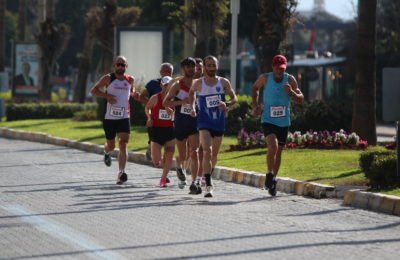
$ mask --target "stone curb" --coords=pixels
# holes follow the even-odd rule
[[[316,198],[336,198],[343,199],[343,204],[351,206],[400,216],[400,197],[362,191],[361,189],[351,189],[351,187],[337,187],[315,183],[302,181],[284,177],[277,177],[277,191]],[[103,145],[98,145],[91,143],[50,136],[45,133],[23,131],[0,127],[0,136],[12,139],[19,139],[65,146],[98,154],[103,154]],[[215,168],[213,174],[213,178],[228,182],[232,182],[260,188],[264,187],[265,179],[265,174],[238,169],[220,166]],[[128,151],[128,161],[142,164],[151,165],[144,153],[132,151]],[[117,157],[119,150],[115,149],[110,156]],[[171,168],[176,168],[175,158]]]

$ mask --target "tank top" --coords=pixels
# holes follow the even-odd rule
[[[182,105],[176,106],[174,125],[175,128],[183,128],[196,129],[197,125],[197,121],[196,118],[192,117],[191,114],[192,109],[190,104],[184,104]],[[189,87],[185,85],[183,81],[179,80],[180,89],[179,89],[178,93],[175,98],[175,101],[183,100],[189,96]]]
[[[157,96],[157,104],[151,110],[151,117],[153,120],[153,126],[156,127],[173,127],[172,115],[169,115],[166,110],[164,106],[162,106],[162,93],[158,93]]]
[[[109,73],[111,79],[109,84],[106,89],[106,93],[115,96],[116,100],[116,104],[110,104],[108,101],[107,103],[105,115],[104,119],[114,120],[125,119],[130,117],[130,106],[129,101],[131,89],[131,85],[132,77],[124,73],[124,79],[122,80],[117,79],[114,73]]]
[[[284,73],[282,81],[278,83],[274,81],[273,72],[268,74],[268,78],[267,83],[264,90],[263,96],[263,100],[264,106],[261,118],[261,123],[268,123],[273,124],[280,127],[286,127],[290,126],[290,109],[291,99],[288,95],[284,90],[284,84],[288,82],[289,73]]]
[[[205,83],[204,77],[201,78],[201,91],[197,93],[198,102],[197,125],[197,129],[209,129],[217,131],[225,131],[225,111],[218,108],[220,100],[221,101],[225,102],[225,93],[221,81],[220,77],[217,77],[217,83],[213,86],[209,86]]]

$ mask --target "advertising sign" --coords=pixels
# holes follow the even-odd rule
[[[39,78],[39,49],[37,44],[31,43],[17,43],[15,46],[15,66],[13,82],[13,96],[37,96],[39,92],[38,82]]]

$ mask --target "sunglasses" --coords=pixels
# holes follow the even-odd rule
[[[126,67],[126,64],[124,63],[116,63],[117,68],[118,66],[122,67]]]

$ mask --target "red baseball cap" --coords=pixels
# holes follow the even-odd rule
[[[281,55],[276,55],[272,60],[272,65],[273,67],[284,68],[286,69],[287,65],[287,60],[285,56]]]

